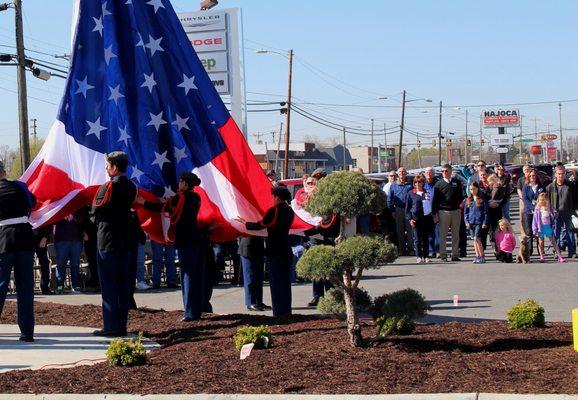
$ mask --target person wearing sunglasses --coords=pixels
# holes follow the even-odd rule
[[[479,182],[480,180],[480,173],[485,172],[487,167],[485,161],[481,160],[475,165],[475,173],[468,177],[466,187],[466,195],[470,196],[469,195],[469,188],[472,182]]]
[[[397,177],[396,172],[392,170],[388,174],[387,183],[384,185],[383,190],[387,197],[389,198],[390,193],[393,182],[395,182],[395,181]]]
[[[532,224],[534,211],[539,194],[545,191],[544,186],[539,182],[537,170],[533,169],[529,169],[527,174],[525,174],[524,182],[521,199],[524,205],[523,209],[524,217],[521,222],[526,225],[523,226],[525,233],[529,238],[530,254],[533,252],[533,237]]]
[[[440,228],[440,257],[442,261],[447,261],[447,236],[450,228],[452,232],[452,261],[460,261],[459,254],[460,254],[459,241],[460,239],[461,211],[460,207],[464,198],[461,182],[456,177],[452,177],[452,167],[448,164],[442,165],[442,178],[436,184],[434,188],[433,209],[434,221],[439,220]]]

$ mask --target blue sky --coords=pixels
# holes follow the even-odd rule
[[[431,98],[433,103],[415,101],[407,105],[406,126],[427,136],[437,132],[437,101],[449,106],[462,106],[460,110],[444,109],[444,129],[461,134],[465,130],[464,111],[468,105],[471,132],[478,132],[480,108],[474,105],[537,102],[578,99],[578,53],[575,48],[578,41],[578,1],[545,2],[541,1],[421,1],[389,2],[383,1],[347,2],[323,0],[307,1],[248,0],[242,1],[220,0],[218,8],[239,7],[243,9],[248,100],[283,100],[287,85],[287,60],[274,54],[256,54],[255,50],[261,48],[285,51],[291,47],[295,53],[293,85],[294,102],[308,111],[338,124],[367,128],[372,117],[380,128],[385,121],[389,127],[397,125],[400,118],[401,90],[408,90],[408,99]],[[24,4],[26,48],[51,54],[68,52],[70,41],[71,0],[25,0]],[[29,118],[38,118],[39,136],[45,136],[54,118],[65,82],[55,77],[45,83],[29,75]],[[1,67],[0,72],[0,142],[16,148],[18,124],[15,72],[12,67]],[[524,117],[524,133],[533,132],[536,117],[539,131],[558,128],[558,104],[518,105]],[[310,135],[326,140],[340,134],[294,114],[292,121],[292,138],[298,140]],[[277,131],[283,116],[275,113],[249,113],[249,133]],[[578,102],[566,102],[562,109],[563,126],[571,136],[578,131]],[[13,10],[0,13],[0,46],[13,45]],[[172,0],[176,12],[195,11],[200,1]],[[53,62],[64,63],[49,56],[31,52],[27,54]],[[349,141],[354,144],[369,143],[369,137],[353,137]],[[0,47],[0,52],[13,52],[10,47]],[[377,100],[381,96],[387,96],[388,100]]]

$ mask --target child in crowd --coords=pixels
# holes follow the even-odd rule
[[[547,196],[547,193],[544,192],[539,194],[534,212],[532,224],[532,228],[534,235],[538,237],[538,249],[540,256],[540,262],[545,262],[544,242],[546,237],[548,237],[554,249],[559,262],[562,263],[566,261],[562,257],[556,242],[553,231],[554,213]]]
[[[465,199],[464,215],[464,219],[467,229],[471,230],[476,257],[473,262],[475,264],[485,263],[484,249],[482,244],[483,230],[487,228],[489,219],[488,208],[488,200],[482,195],[478,182],[472,182],[469,187],[469,196]]]
[[[504,218],[499,221],[499,230],[496,234],[496,238],[495,242],[496,248],[496,259],[501,262],[508,263],[513,263],[513,258],[512,253],[516,246],[516,239],[509,222],[507,219]]]

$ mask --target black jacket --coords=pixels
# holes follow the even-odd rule
[[[178,193],[174,196],[168,199],[164,210],[170,213],[177,211],[178,205],[180,200],[184,195],[184,201],[180,215],[175,225],[175,240],[174,247],[178,249],[196,246],[205,246],[205,236],[202,231],[198,226],[197,220],[198,214],[200,208],[201,200],[199,195],[193,191],[189,190],[182,193]],[[160,212],[163,208],[163,204],[159,203],[153,203],[147,201],[144,205],[146,209]]]
[[[238,254],[243,257],[249,258],[258,257],[264,257],[264,242],[263,238],[256,236],[244,236],[239,239],[239,247]]]
[[[460,181],[455,178],[451,178],[449,183],[442,179],[440,179],[435,185],[432,212],[433,214],[437,214],[439,210],[445,210],[450,211],[459,209],[464,197],[464,193]]]
[[[10,181],[6,179],[0,179],[0,221],[13,218],[29,216],[31,210],[36,203],[36,198],[28,190],[25,184],[18,182]],[[0,253],[14,252],[19,251],[32,251],[35,247],[35,241],[33,236],[32,227],[28,222],[19,224],[0,226]]]
[[[294,218],[294,212],[287,202],[283,202],[270,208],[265,215],[261,222],[246,222],[246,228],[249,230],[260,230],[267,227],[268,235],[266,239],[266,256],[290,256],[292,252],[289,240],[289,230]]]
[[[92,212],[97,226],[97,249],[104,251],[129,251],[133,241],[130,237],[132,232],[131,229],[131,208],[136,196],[137,191],[135,186],[125,175],[113,177],[110,182],[101,185],[94,199]]]

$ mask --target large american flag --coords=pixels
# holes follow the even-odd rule
[[[35,226],[51,223],[83,205],[90,203],[98,186],[108,180],[104,167],[106,153],[120,149],[128,154],[130,165],[127,174],[145,196],[161,198],[174,195],[181,171],[193,171],[201,178],[202,184],[198,191],[202,199],[200,222],[210,226],[212,240],[224,240],[234,237],[245,228],[232,220],[238,215],[250,220],[259,220],[272,203],[270,183],[255,159],[243,136],[213,86],[168,0],[75,0],[71,65],[65,90],[57,116],[41,151],[21,178],[38,198],[39,206],[31,215]],[[153,238],[163,241],[159,220],[141,210],[139,214],[144,227]],[[301,219],[296,219],[293,229],[299,230],[311,227]]]

